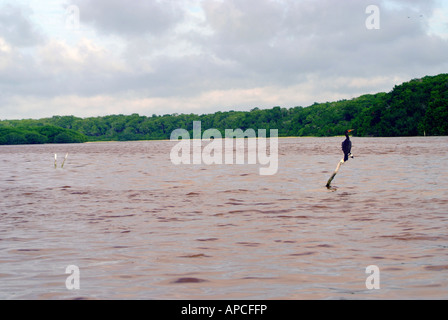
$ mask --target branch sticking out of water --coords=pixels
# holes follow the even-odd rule
[[[63,168],[66,160],[68,156],[68,152],[65,156],[65,157],[61,166],[61,168]]]
[[[54,157],[55,161],[54,162],[54,166],[56,170],[57,167],[57,154],[55,154]],[[65,156],[65,157],[62,163],[61,168],[63,168],[65,163],[68,156],[68,152]]]
[[[344,162],[344,161],[342,158],[341,160],[338,164],[334,172],[327,182],[326,187],[329,188],[330,188],[331,184],[332,181],[338,172],[340,168],[340,167]]]
[[[332,175],[329,179],[326,185],[326,186],[329,190],[331,186],[331,183],[338,172],[341,166],[341,165],[345,163],[344,159],[341,159],[336,168],[333,174]],[[349,154],[350,159],[355,157],[351,154]]]

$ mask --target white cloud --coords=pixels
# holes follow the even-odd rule
[[[30,8],[18,6],[14,4],[5,4],[0,11],[0,36],[13,45],[20,47],[27,47],[37,45],[43,41],[43,37],[37,29],[33,25],[30,20],[31,9]]]
[[[438,36],[444,38],[446,41],[448,38],[448,6],[444,7],[435,9],[432,17],[430,18],[429,23],[429,34],[433,36]]]
[[[354,97],[360,94],[391,90],[395,84],[418,77],[447,72],[448,39],[442,36],[446,22],[445,9],[435,1],[412,0],[378,1],[381,12],[381,30],[367,30],[365,26],[366,8],[372,2],[367,0],[347,0],[342,3],[331,0],[184,0],[127,2],[116,0],[51,0],[47,7],[39,1],[26,5],[20,0],[13,6],[0,2],[0,7],[13,8],[0,16],[0,117],[43,117],[58,113],[82,116],[115,113],[199,113],[242,108],[282,106],[289,107]],[[74,31],[65,29],[65,8],[69,5],[79,6],[81,27]],[[14,29],[5,21],[13,21]]]

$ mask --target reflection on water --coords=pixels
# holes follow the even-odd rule
[[[167,141],[0,147],[0,298],[9,299],[342,299],[448,298],[448,138],[356,138],[352,139],[355,158],[344,164],[333,182],[334,190],[326,190],[325,184],[341,157],[340,144],[342,138],[301,138],[279,139],[279,170],[275,176],[259,176],[259,165],[172,165],[169,155],[173,142]],[[67,291],[65,268],[74,264],[80,268],[80,290]],[[380,270],[381,289],[372,291],[366,288],[366,268],[376,264]],[[54,152],[62,157],[68,152],[69,156],[63,169],[54,169]]]

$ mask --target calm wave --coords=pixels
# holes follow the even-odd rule
[[[333,182],[333,189],[326,189],[325,184],[342,156],[339,138],[301,138],[279,139],[279,172],[272,176],[259,176],[259,165],[172,165],[169,152],[174,142],[162,141],[0,147],[0,299],[343,299],[402,299],[448,299],[448,137],[416,138],[352,138],[354,158],[344,164]],[[65,283],[68,276],[64,271],[71,264],[80,268],[80,290],[68,290]],[[380,271],[380,290],[366,289],[366,266],[377,265]],[[54,167],[54,153],[61,160],[68,151],[69,155],[63,169]]]

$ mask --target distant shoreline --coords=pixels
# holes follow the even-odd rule
[[[153,139],[149,140],[132,140],[122,141],[112,140],[106,141],[108,140],[102,141],[89,141],[84,143],[105,143],[118,142],[122,143],[127,142],[148,142],[159,141],[176,142],[182,140],[159,139]],[[312,136],[297,136],[279,137],[276,138],[280,139],[304,139],[309,138],[307,139],[314,138],[322,139],[331,138],[344,138],[344,135],[337,136],[330,136],[326,137]],[[372,138],[376,139],[381,138],[423,138],[446,137],[448,136],[409,136],[405,137],[401,136],[389,137],[360,137],[354,136],[351,138],[358,139],[368,139]],[[241,138],[235,137],[234,139],[257,139],[260,137],[250,137],[252,138],[245,137]],[[190,140],[196,140],[198,139],[190,138]],[[223,140],[228,138],[220,138]]]
[[[182,140],[157,139],[150,140],[133,140],[119,141],[117,140],[91,141],[75,143],[55,143],[33,144],[18,144],[0,145],[0,147],[9,146],[32,146],[55,145],[64,145],[87,144],[110,143],[117,143],[140,142],[177,142]],[[405,138],[448,138],[448,136],[405,136],[383,137],[360,137],[354,136],[351,138],[358,139],[382,139]],[[338,138],[342,138],[345,136],[330,136],[326,137],[310,136],[298,136],[280,137],[276,137],[279,139],[313,139],[311,138],[318,139]],[[248,137],[240,138],[234,138],[235,139],[250,139]],[[259,139],[257,137],[251,139]],[[192,138],[189,140],[197,140]],[[223,140],[227,138],[221,138]]]

